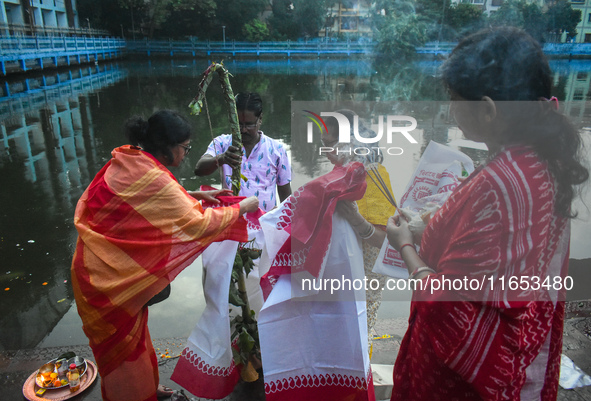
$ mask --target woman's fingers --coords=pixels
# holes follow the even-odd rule
[[[215,204],[219,204],[221,202],[216,198],[217,194],[217,191],[204,191],[203,194],[203,199],[211,203]]]
[[[233,194],[231,190],[229,189],[221,189],[219,190],[215,190],[213,196],[232,196]]]
[[[399,216],[397,214],[396,216],[392,216],[388,219],[387,226],[388,229],[394,229],[394,228],[399,226],[399,224],[398,220]]]
[[[394,249],[398,250],[402,244],[409,243],[413,243],[413,237],[411,232],[408,226],[408,223],[405,218],[401,217],[400,215],[396,215],[389,218],[386,229],[387,233],[387,237],[390,244]]]
[[[355,202],[346,200],[337,201],[336,210],[344,216],[349,222],[351,224],[355,226],[363,223],[367,220],[358,212],[358,208]]]
[[[412,218],[412,217],[406,210],[399,208],[398,207],[398,212],[403,216],[406,221],[410,221]]]

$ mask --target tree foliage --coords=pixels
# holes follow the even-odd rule
[[[451,5],[451,0],[417,0],[416,12],[423,17],[434,22],[443,23],[443,19],[446,17],[447,11]]]
[[[124,7],[120,0],[103,0],[99,1],[91,0],[78,0],[77,6],[80,24],[84,25],[87,19],[92,28],[107,30],[111,35],[131,37],[131,33],[132,21],[130,9]],[[138,13],[137,7],[134,12]]]
[[[388,54],[406,57],[425,41],[456,41],[465,35],[488,25],[509,25],[523,28],[539,41],[557,40],[567,31],[567,40],[577,36],[576,26],[581,20],[581,11],[573,9],[569,0],[547,0],[548,9],[542,10],[536,3],[525,0],[505,0],[497,11],[488,16],[483,13],[482,7],[462,1],[440,0],[297,0],[193,0],[78,0],[79,19],[84,28],[86,19],[92,28],[108,30],[111,35],[140,39],[145,37],[183,39],[191,36],[200,39],[221,40],[224,32],[227,39],[257,41],[271,39],[276,40],[314,38],[325,25],[331,25],[329,14],[335,5],[350,8],[371,6],[369,18],[379,48]]]
[[[269,36],[269,30],[266,24],[258,19],[254,19],[243,26],[243,36],[247,41],[254,42],[258,42],[266,40]]]
[[[415,8],[416,3],[412,1],[399,1],[395,2],[381,1],[376,3],[377,8],[374,18],[374,37],[377,43],[377,52],[385,59],[411,59],[416,53],[416,48],[422,45],[427,41],[426,24],[424,19],[417,15]]]
[[[577,10],[573,9],[571,3],[565,0],[558,0],[551,4],[546,13],[547,27],[547,31],[553,33],[558,33],[567,32],[567,38],[572,39],[577,35],[577,31],[576,27],[581,20],[582,16],[581,10]]]
[[[297,39],[299,35],[299,29],[296,14],[291,0],[274,0],[272,4],[272,16],[268,19],[274,39]]]
[[[426,28],[427,40],[431,41],[442,40],[442,36],[446,27],[445,22],[448,17],[451,0],[416,0],[416,13],[424,24]]]
[[[143,25],[149,11],[148,7],[145,1],[141,0],[117,0],[117,2],[122,9],[127,10],[130,16],[132,34],[135,36],[135,32],[139,29],[141,31]]]
[[[221,26],[225,26],[226,37],[230,39],[243,40],[243,29],[244,25],[259,17],[259,16],[265,9],[268,3],[267,0],[215,0],[217,7],[217,24],[221,33]]]
[[[272,15],[268,21],[271,28],[272,35],[277,39],[289,39],[293,40],[304,37],[317,37],[319,30],[326,24],[326,15],[327,7],[333,3],[331,0],[274,0],[272,4]]]
[[[168,4],[168,19],[162,23],[157,33],[161,37],[167,37],[177,39],[189,36],[201,39],[214,39],[221,35],[221,29],[215,27],[215,21],[217,6],[214,0],[203,0],[199,1],[191,0],[174,0]]]
[[[140,38],[144,37],[165,36],[174,38],[202,34],[210,29],[209,23],[215,16],[216,4],[213,0],[78,0],[78,12],[81,20],[88,18],[92,27],[107,30],[112,35]]]
[[[523,14],[521,10],[521,2],[514,0],[506,0],[496,12],[490,16],[489,20],[492,25],[499,26],[506,26],[523,27],[524,21]]]
[[[523,29],[526,31],[536,39],[541,42],[545,41],[544,35],[546,31],[546,20],[541,9],[537,4],[533,3],[527,3],[522,0],[521,9],[523,16]]]
[[[576,25],[581,21],[581,11],[573,9],[570,2],[563,0],[559,0],[549,6],[545,13],[542,10],[536,3],[528,3],[524,0],[506,0],[499,8],[489,19],[490,25],[502,25],[519,27],[524,29],[534,37],[540,41],[544,41],[549,38],[554,40],[559,39],[559,35],[564,31],[568,32],[568,38],[572,38],[577,35]]]
[[[485,23],[485,17],[482,9],[481,8],[469,3],[455,3],[448,8],[448,15],[447,22],[450,28],[452,28],[455,35],[450,38],[456,39],[469,33],[474,32],[482,28]]]

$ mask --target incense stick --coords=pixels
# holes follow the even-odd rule
[[[388,188],[388,187],[379,173],[379,172],[376,167],[376,169],[374,170],[373,170],[376,177],[379,181],[381,183],[382,187],[388,196],[391,201],[392,204],[395,205],[395,201],[393,196],[390,192]]]
[[[379,171],[375,165],[371,167],[371,169],[380,183],[383,190],[388,199],[393,206],[397,207],[395,200],[393,196],[390,192],[387,185],[386,184],[380,174]]]
[[[376,167],[373,165],[369,165],[367,169],[368,171],[368,175],[373,182],[386,198],[394,207],[398,208],[395,201],[393,196],[390,192],[387,186]],[[374,173],[375,179],[371,175],[370,171]]]
[[[385,197],[389,203],[393,204],[391,200],[388,196],[382,189],[380,186],[371,175],[371,174],[368,173],[368,175],[372,181],[373,181],[376,186]]]

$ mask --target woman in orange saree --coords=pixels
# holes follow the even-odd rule
[[[205,199],[218,203],[215,197],[225,191],[187,192],[176,180],[166,166],[178,166],[190,149],[190,126],[177,112],[163,110],[155,113],[146,121],[137,116],[127,121],[126,128],[128,137],[133,145],[123,146],[112,150],[112,158],[99,172],[79,200],[75,213],[74,222],[79,234],[71,270],[75,300],[101,376],[102,397],[106,401],[156,401],[159,380],[157,360],[147,327],[148,312],[147,303],[158,294],[212,242],[228,239],[239,241],[247,240],[246,222],[241,215],[258,209],[257,197],[246,198],[233,206],[203,209],[198,199]]]

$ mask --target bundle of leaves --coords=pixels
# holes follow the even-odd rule
[[[253,241],[245,243],[241,243],[236,254],[232,272],[229,294],[229,300],[230,304],[242,308],[242,314],[234,317],[230,323],[233,328],[232,337],[232,343],[236,342],[237,349],[233,347],[234,364],[246,366],[253,356],[260,361],[260,349],[257,322],[255,318],[255,312],[248,307],[248,302],[244,282],[244,274],[247,277],[254,267],[254,260],[259,258],[262,250],[253,248]]]

